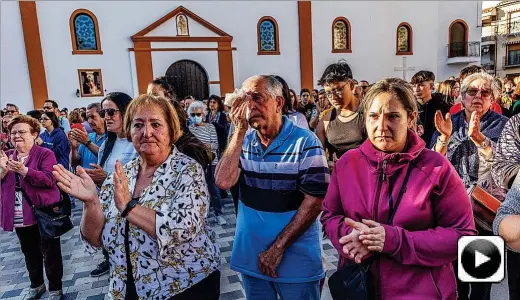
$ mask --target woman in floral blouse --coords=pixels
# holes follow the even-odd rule
[[[115,172],[104,181],[99,197],[94,183],[80,166],[77,171],[77,177],[60,166],[55,166],[54,174],[61,189],[83,201],[84,207],[81,225],[81,233],[89,251],[93,252],[103,247],[108,250],[110,258],[110,272],[109,297],[115,299],[218,299],[220,291],[220,256],[215,234],[210,229],[207,223],[209,196],[202,167],[192,159],[178,151],[173,144],[180,135],[180,125],[176,114],[165,98],[143,95],[132,102],[127,109],[124,121],[124,128],[140,156],[123,166],[117,161]]]

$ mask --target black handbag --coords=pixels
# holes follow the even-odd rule
[[[69,211],[63,199],[56,203],[45,207],[35,207],[26,193],[24,189],[21,188],[19,175],[17,173],[16,178],[16,191],[21,191],[23,196],[31,208],[35,216],[40,233],[42,239],[46,240],[59,237],[72,229],[74,226],[67,212]]]
[[[370,299],[370,295],[369,291],[372,290],[371,281],[370,282],[368,271],[372,263],[376,258],[376,254],[360,264],[354,263],[350,263],[344,266],[333,274],[330,276],[328,283],[332,298],[335,300],[366,300]],[[412,167],[412,163],[408,168],[403,184],[400,190],[394,206],[392,206],[392,202],[390,199],[390,212],[388,222],[387,224],[392,225],[394,216],[397,209],[406,190],[407,183],[409,178]]]

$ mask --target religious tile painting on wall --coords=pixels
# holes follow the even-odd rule
[[[398,29],[398,51],[401,52],[409,52],[409,32],[407,27],[405,26],[400,26]]]
[[[275,25],[274,24],[271,20],[264,20],[260,25],[260,50],[263,51],[276,51]]]
[[[334,25],[334,49],[339,50],[343,50],[348,49],[347,38],[347,27],[345,22],[341,21],[337,21]]]
[[[96,40],[96,35],[95,24],[91,16],[84,14],[78,14],[74,20],[74,27],[76,38],[76,45],[78,50],[97,50],[98,46]]]
[[[100,69],[79,69],[78,74],[80,87],[81,97],[95,97],[104,96],[104,92],[101,71]]]
[[[177,28],[177,36],[189,36],[189,33],[188,20],[187,16],[183,14],[179,14],[176,18]]]

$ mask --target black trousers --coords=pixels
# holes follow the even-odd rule
[[[220,296],[220,271],[215,271],[207,277],[193,286],[187,289],[181,293],[168,299],[170,300],[218,300]],[[125,296],[125,300],[134,300],[138,298],[135,289],[135,285],[131,288],[127,287],[127,295]]]
[[[463,300],[490,300],[491,296],[491,291],[492,283],[467,283],[461,282],[458,278],[458,268],[457,261],[453,261],[453,265],[455,272],[457,276],[457,285],[458,299]],[[477,227],[478,232],[479,232],[478,236],[494,236],[493,232],[486,231],[482,229]],[[471,287],[471,295],[470,292],[470,285]]]
[[[60,238],[44,240],[41,239],[39,230],[37,225],[27,227],[17,228],[15,230],[20,242],[21,250],[24,255],[26,265],[31,283],[31,288],[35,288],[44,284],[44,279],[43,270],[45,267],[45,273],[49,281],[49,291],[58,291],[62,289],[63,265],[61,250],[61,245]]]
[[[507,251],[507,272],[508,278],[509,294],[510,300],[520,300],[520,254],[512,251]]]

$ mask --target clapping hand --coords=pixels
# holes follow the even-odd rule
[[[23,164],[21,156],[18,160],[14,160],[13,155],[12,155],[8,158],[7,165],[7,169],[16,173],[20,174],[24,176],[27,174],[27,167]]]
[[[56,165],[52,167],[54,168],[53,174],[58,181],[57,185],[62,191],[86,203],[94,203],[98,201],[98,197],[96,185],[89,175],[85,171],[81,166],[78,166],[76,170],[78,175],[75,175],[71,172],[67,170],[61,165]]]
[[[480,116],[475,110],[471,115],[468,128],[468,137],[475,143],[479,145],[484,142],[485,138],[485,136],[481,133],[480,128]]]
[[[1,172],[3,173],[8,171],[7,163],[9,159],[3,150],[0,150],[0,164]]]
[[[443,136],[445,140],[449,139],[452,133],[452,123],[450,115],[450,113],[446,113],[445,118],[443,118],[442,114],[440,111],[436,111],[434,120],[435,126],[438,132]]]
[[[363,244],[359,238],[361,231],[370,229],[367,225],[359,222],[356,222],[349,218],[345,218],[345,223],[353,228],[352,232],[349,234],[340,238],[339,243],[343,245],[343,253],[348,256],[358,264],[362,262],[363,258],[370,254],[370,249],[369,251],[368,246]]]
[[[129,188],[129,181],[127,177],[119,160],[117,160],[115,166],[115,170],[113,174],[114,186],[114,200],[116,208],[121,212],[126,208],[131,199]]]
[[[73,128],[70,133],[70,137],[80,143],[83,144],[87,143],[89,141],[89,137],[88,134],[85,129],[83,129]]]
[[[107,176],[107,172],[104,171],[102,167],[96,164],[91,163],[90,166],[94,168],[92,169],[85,169],[85,171],[91,178],[95,183],[99,185],[103,184],[103,183]]]

